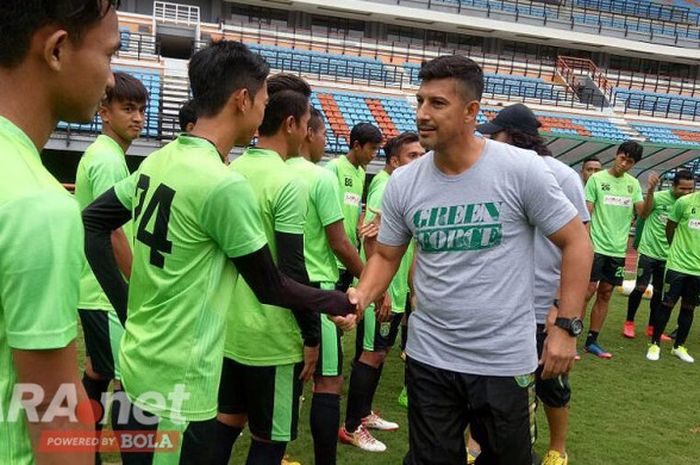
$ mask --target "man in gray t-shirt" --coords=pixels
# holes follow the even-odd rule
[[[578,175],[573,169],[554,158],[538,130],[541,125],[532,111],[523,104],[514,104],[500,111],[493,120],[478,127],[478,131],[486,135],[490,135],[491,139],[534,151],[539,155],[553,174],[555,179],[569,201],[573,204],[584,224],[591,219],[587,208],[583,188]],[[550,315],[555,318],[557,312],[556,301],[560,280],[562,256],[559,250],[546,236],[543,232],[537,229],[534,246],[535,266],[535,279],[534,283],[535,313],[537,325],[537,355],[542,356],[546,334],[546,326]],[[550,438],[548,451],[543,461],[544,464],[567,463],[566,440],[569,416],[568,406],[571,394],[568,376],[564,374],[556,378],[542,379],[540,366],[536,372],[536,392],[544,407],[549,425]]]
[[[535,226],[539,228],[562,249],[563,262],[560,318],[562,326],[554,329],[543,359],[545,377],[557,376],[570,370],[577,348],[569,326],[582,309],[592,253],[585,228],[541,158],[532,153],[474,136],[484,76],[477,64],[463,56],[439,57],[422,65],[418,95],[417,122],[422,146],[433,150],[419,160],[395,171],[388,183],[383,201],[381,226],[377,250],[367,264],[357,289],[350,291],[350,297],[362,309],[379,296],[389,284],[411,239],[416,241],[415,289],[418,305],[411,318],[407,350],[406,379],[409,401],[409,428],[410,448],[404,463],[408,465],[461,465],[466,461],[463,431],[470,423],[472,436],[483,446],[477,464],[529,465],[531,457],[529,398],[537,365],[533,287]]]

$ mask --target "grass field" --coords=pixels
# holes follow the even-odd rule
[[[610,361],[599,360],[585,354],[571,375],[573,393],[571,423],[568,448],[571,465],[697,465],[700,461],[700,360],[695,364],[685,364],[670,354],[670,345],[663,345],[661,360],[655,363],[645,360],[646,338],[639,336],[648,317],[648,300],[643,300],[637,319],[638,336],[634,341],[621,337],[621,327],[625,316],[627,299],[623,296],[614,295],[605,330],[600,337],[601,344],[615,355]],[[400,464],[407,449],[407,433],[406,412],[396,402],[403,383],[403,364],[396,353],[392,353],[385,367],[374,405],[385,417],[402,425],[399,432],[375,434],[389,447],[386,452],[377,454],[363,452],[350,446],[339,445],[338,465],[373,465]],[[287,447],[290,458],[304,465],[313,465],[313,448],[308,423],[311,394],[307,384],[301,416],[299,438]],[[235,446],[231,464],[244,465],[250,436],[244,433]],[[538,411],[539,438],[535,448],[541,456],[546,451],[548,434],[543,413]],[[691,354],[700,358],[700,333],[696,325],[691,333],[687,346]],[[345,336],[346,358],[345,369],[347,376],[352,355],[354,334]],[[669,325],[675,327],[675,312]],[[345,398],[342,403],[344,412]]]

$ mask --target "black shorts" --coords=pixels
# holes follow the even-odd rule
[[[473,438],[481,445],[482,451],[476,464],[532,465],[531,449],[534,430],[534,410],[529,407],[534,401],[534,374],[515,377],[497,377],[470,375],[437,368],[415,361],[409,357],[406,364],[406,385],[408,394],[409,450],[403,465],[461,465],[466,463],[466,456],[464,432],[468,425]]]
[[[672,270],[666,270],[663,301],[666,306],[673,307],[681,299],[683,304],[695,307],[700,303],[700,277],[687,274]]]
[[[638,261],[636,283],[636,287],[642,287],[646,288],[652,281],[656,290],[660,292],[663,287],[664,274],[665,274],[666,261],[657,259],[641,254],[640,255]]]
[[[622,285],[624,277],[625,258],[621,257],[613,257],[597,253],[595,252],[591,275],[590,282],[595,282],[604,281],[616,286]]]
[[[218,400],[220,412],[226,414],[247,414],[249,427],[252,434],[260,439],[278,442],[288,442],[296,439],[298,426],[300,399],[303,387],[303,383],[299,378],[303,368],[303,362],[293,364],[274,366],[255,366],[245,365],[224,357]]]
[[[535,385],[537,397],[547,406],[553,408],[560,408],[565,407],[569,404],[571,396],[571,391],[568,374],[561,375],[557,378],[543,379],[541,377],[543,366],[540,365],[536,371],[536,383]],[[544,329],[544,325],[538,324],[536,338],[538,359],[542,357],[544,343],[546,336]]]
[[[364,318],[357,327],[356,338],[356,350],[359,350],[372,352],[387,351],[394,346],[403,317],[403,313],[392,312],[389,321],[379,323],[376,318],[374,307],[370,306],[364,313]]]
[[[84,335],[86,354],[90,359],[93,370],[100,375],[107,379],[120,378],[119,364],[118,360],[120,343],[124,330],[115,312],[104,310],[90,310],[78,309]]]
[[[202,421],[179,421],[175,422],[169,419],[161,418],[132,405],[129,412],[127,424],[118,431],[123,465],[152,465],[156,463],[162,463],[184,465],[199,465],[207,463],[215,463],[217,447],[215,443],[218,431],[216,418]],[[141,445],[145,444],[144,438],[153,438],[150,443],[159,445],[161,449],[138,449]]]
[[[342,292],[347,292],[348,288],[351,286],[354,279],[354,275],[348,270],[340,269],[339,271],[340,273],[339,280],[336,284],[335,289]]]

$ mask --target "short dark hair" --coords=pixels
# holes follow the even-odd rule
[[[309,122],[309,128],[314,131],[317,131],[321,129],[325,123],[324,124],[323,113],[319,110],[312,106],[310,109],[310,114],[311,116]]]
[[[380,130],[375,126],[369,123],[359,123],[352,127],[350,134],[350,147],[351,149],[356,141],[357,141],[361,147],[368,143],[381,143],[383,138]]]
[[[472,60],[462,55],[444,55],[422,63],[418,77],[423,81],[428,81],[442,79],[455,79],[461,84],[465,100],[475,100],[480,101],[482,97],[484,86],[483,72],[480,66]]]
[[[246,88],[253,100],[269,74],[269,65],[261,56],[252,52],[242,42],[223,40],[212,44],[195,53],[189,63],[189,78],[196,109],[198,116],[213,116],[219,112],[233,93],[240,89]]]
[[[179,123],[180,127],[183,132],[185,131],[189,123],[196,123],[197,119],[197,115],[195,106],[194,102],[191,98],[183,104],[179,111],[178,116]]]
[[[298,92],[310,98],[312,92],[311,88],[307,82],[301,77],[287,73],[278,73],[268,78],[267,83],[268,96],[283,90],[290,90]]]
[[[695,177],[692,172],[686,169],[681,169],[675,173],[675,175],[673,179],[673,185],[677,185],[683,180],[688,180],[695,181]]]
[[[505,128],[504,131],[509,135],[511,140],[510,145],[520,148],[534,151],[541,156],[552,156],[552,153],[546,144],[545,139],[538,135],[530,134],[515,128]]]
[[[117,8],[120,0],[1,0],[0,5],[0,67],[12,68],[20,64],[26,56],[29,50],[32,37],[39,29],[45,26],[54,24],[66,29],[74,41],[80,39],[85,30],[97,23],[113,8]]]
[[[586,158],[585,158],[582,163],[582,166],[585,166],[586,163],[591,162],[597,162],[602,164],[601,160],[598,157],[594,156],[590,156]]]
[[[309,101],[308,97],[298,92],[291,90],[280,90],[270,96],[268,102],[264,115],[263,120],[258,130],[259,136],[270,136],[276,133],[282,124],[288,117],[293,116],[298,122],[309,109]]]
[[[132,75],[125,72],[113,72],[115,85],[112,87],[108,87],[105,94],[102,104],[108,105],[114,101],[121,102],[131,101],[145,104],[148,100],[148,91],[141,81]]]
[[[643,154],[643,146],[635,141],[629,140],[622,143],[617,150],[617,154],[624,154],[633,159],[635,163],[641,161]]]
[[[404,145],[412,143],[419,142],[419,136],[414,132],[409,131],[402,133],[398,136],[389,139],[386,143],[383,148],[386,158],[386,163],[388,164],[392,158],[398,156],[399,151]]]

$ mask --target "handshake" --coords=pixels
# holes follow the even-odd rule
[[[344,331],[348,331],[354,328],[358,321],[362,320],[365,310],[372,302],[361,291],[351,286],[346,293],[348,313],[344,315],[328,316],[336,325],[340,329]],[[391,313],[391,300],[387,292],[374,302],[377,321],[381,322],[388,321]]]

